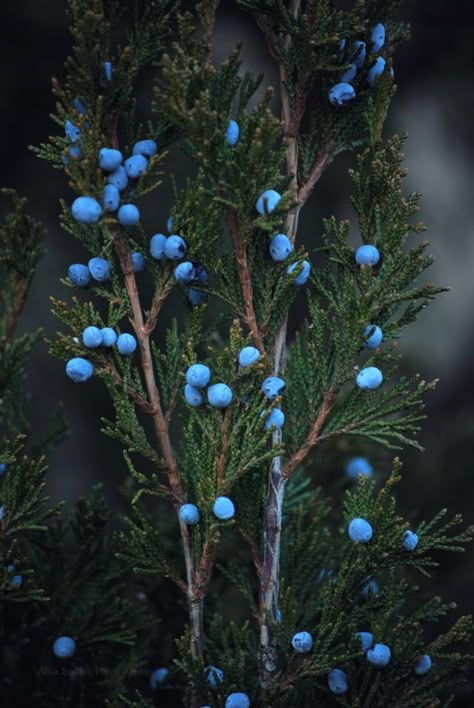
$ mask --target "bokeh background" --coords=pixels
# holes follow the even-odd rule
[[[439,387],[427,400],[427,416],[420,439],[426,452],[404,451],[405,477],[398,491],[402,508],[413,519],[432,516],[441,506],[462,513],[467,523],[473,523],[474,476],[474,317],[474,237],[472,164],[473,160],[472,122],[474,115],[473,53],[474,3],[412,0],[405,6],[404,17],[413,24],[412,40],[394,57],[398,89],[385,133],[408,132],[406,189],[424,192],[422,216],[437,260],[428,278],[452,289],[429,307],[400,343],[406,373],[420,372],[424,378],[440,378]],[[15,188],[30,199],[32,213],[47,226],[46,255],[40,266],[21,325],[24,330],[42,326],[51,337],[58,326],[50,311],[49,296],[68,297],[70,292],[59,282],[71,262],[84,260],[83,249],[58,228],[58,199],[71,197],[63,174],[36,159],[26,146],[40,143],[58,128],[48,117],[55,104],[50,89],[51,76],[61,76],[64,59],[71,47],[64,12],[65,0],[3,0],[0,4],[0,25],[3,29],[0,47],[0,185]],[[118,505],[118,488],[126,473],[119,446],[99,433],[101,415],[111,416],[110,404],[99,382],[92,382],[86,387],[76,387],[64,377],[63,363],[50,358],[44,344],[34,351],[28,383],[34,430],[41,430],[61,399],[71,431],[69,436],[50,456],[49,488],[52,498],[72,500],[88,492],[95,481],[103,480],[110,503]],[[318,186],[301,220],[300,238],[310,250],[319,244],[322,216],[352,217],[348,202],[350,184],[346,172],[353,158],[348,154],[332,165]],[[236,41],[243,40],[243,68],[265,73],[265,83],[277,86],[277,77],[261,37],[249,17],[237,10],[231,0],[222,1],[216,38],[216,58],[223,58]],[[474,591],[472,548],[466,554],[444,556],[432,583],[435,591],[456,600],[463,612],[471,610]],[[166,182],[158,199],[146,205],[145,218],[150,234],[164,229],[171,200],[171,187]],[[190,165],[178,154],[172,153],[167,161],[179,184],[183,182]],[[377,472],[382,479],[389,469],[391,455],[381,454],[376,459]],[[146,81],[138,101],[145,112],[151,93]],[[300,313],[295,309],[292,327],[297,326]],[[336,465],[330,475],[344,475]]]

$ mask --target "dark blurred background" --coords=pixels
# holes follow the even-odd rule
[[[424,378],[441,378],[437,390],[427,399],[427,418],[420,438],[426,452],[404,451],[405,477],[398,492],[404,513],[414,519],[433,515],[441,506],[462,513],[467,523],[473,523],[474,394],[474,317],[474,232],[472,208],[472,123],[474,116],[473,45],[474,3],[412,0],[405,7],[404,18],[412,23],[413,37],[395,56],[395,69],[398,88],[385,134],[408,131],[406,189],[424,192],[422,216],[437,260],[428,278],[452,289],[426,310],[419,322],[407,332],[400,347],[404,354],[404,373],[420,372]],[[3,0],[0,4],[0,25],[3,29],[0,56],[1,185],[16,188],[29,198],[33,214],[47,225],[46,255],[40,266],[22,323],[23,330],[42,326],[51,337],[59,326],[50,313],[49,296],[68,297],[70,293],[59,281],[71,262],[85,260],[83,249],[58,228],[58,199],[70,196],[64,175],[38,160],[26,146],[39,143],[58,129],[48,117],[54,106],[50,88],[51,75],[62,77],[63,62],[71,47],[64,15],[64,0]],[[34,429],[41,430],[48,415],[53,413],[58,400],[63,400],[71,434],[51,455],[49,481],[52,498],[72,500],[88,492],[95,481],[103,480],[110,503],[118,502],[118,487],[126,473],[119,447],[99,432],[99,417],[111,415],[110,403],[100,383],[94,380],[85,387],[75,386],[64,376],[64,364],[49,357],[45,344],[35,349],[29,381]],[[349,184],[347,172],[353,157],[344,155],[328,170],[309,203],[301,223],[300,238],[310,249],[318,244],[322,216],[352,217],[348,204]],[[248,16],[238,11],[230,0],[224,0],[220,7],[216,46],[217,59],[223,58],[236,41],[243,40],[243,68],[265,73],[266,82],[275,85],[277,78],[260,35]],[[471,610],[474,590],[472,552],[442,558],[443,566],[433,579],[435,590],[456,600],[463,611]],[[164,229],[171,201],[171,189],[166,183],[158,202],[147,203],[145,221],[151,234]],[[180,155],[172,153],[167,163],[181,185],[189,166]],[[381,452],[375,463],[382,479],[390,467],[390,455]],[[138,100],[145,110],[151,94],[147,86]],[[343,476],[341,468],[330,473]],[[294,313],[294,326],[298,321],[298,310]]]

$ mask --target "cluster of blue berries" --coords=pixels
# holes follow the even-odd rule
[[[230,520],[235,514],[235,507],[231,499],[225,496],[221,496],[216,498],[213,505],[213,514],[220,520]],[[200,520],[200,513],[198,508],[195,504],[187,503],[181,506],[179,510],[179,517],[182,522],[188,525],[197,525]]]
[[[202,264],[195,262],[184,261],[177,266],[174,273],[177,281],[182,285],[207,286],[209,281],[208,272]],[[198,306],[207,301],[208,294],[194,287],[190,287],[187,292],[188,300],[192,306]]]
[[[133,354],[137,347],[137,341],[135,337],[128,333],[124,333],[117,335],[111,327],[100,328],[93,326],[89,326],[82,332],[82,341],[85,347],[89,349],[95,349],[100,347],[111,348],[116,345],[119,352],[122,356],[129,356]],[[66,367],[66,375],[75,383],[81,383],[86,381],[91,378],[94,372],[94,368],[91,362],[81,357],[74,357],[67,362]]]
[[[374,643],[372,632],[355,632],[355,637],[359,642],[362,650],[366,655],[368,662],[377,667],[385,667],[390,663],[391,657],[391,649],[384,643]],[[334,668],[328,674],[327,678],[329,690],[336,695],[343,695],[349,690],[347,674],[342,669]],[[306,631],[295,633],[291,641],[294,650],[298,653],[306,653],[312,650],[313,644],[313,639],[310,633]],[[427,673],[431,667],[431,658],[427,654],[419,656],[414,666],[414,672],[419,675]]]
[[[282,262],[286,260],[293,251],[293,245],[289,239],[285,234],[277,233],[271,240],[269,246],[269,252],[272,259],[277,262]],[[263,216],[272,213],[282,197],[279,193],[272,189],[263,192],[258,198],[255,206],[258,213]],[[292,275],[297,269],[298,273],[292,284],[298,287],[305,284],[310,276],[311,264],[306,260],[302,260],[290,264],[287,269],[287,274]]]
[[[170,237],[159,232],[151,237],[149,245],[150,254],[153,259],[160,261],[166,259],[173,261],[181,260],[185,257],[187,250],[187,245],[183,237],[177,234],[173,234],[173,218],[169,217],[167,223],[167,227]],[[204,266],[200,263],[184,261],[175,268],[175,277],[178,283],[183,285],[198,286],[207,286],[209,278],[208,273]],[[207,301],[207,293],[203,292],[195,287],[190,287],[187,294],[190,304],[195,307],[200,305]]]
[[[350,522],[348,528],[348,534],[351,540],[356,543],[367,543],[372,539],[373,533],[373,528],[369,521],[363,518],[353,518]],[[419,540],[418,535],[414,532],[408,529],[404,534],[403,543],[404,550],[411,552],[417,547]]]
[[[339,107],[348,105],[353,102],[356,97],[356,92],[351,82],[356,78],[358,71],[364,66],[367,51],[365,42],[361,41],[357,41],[352,52],[347,60],[350,66],[340,78],[340,82],[331,87],[328,96],[331,105]],[[371,54],[378,54],[384,45],[385,41],[385,26],[381,23],[377,23],[373,28],[371,37],[372,43]],[[367,75],[367,81],[370,87],[374,88],[377,77],[381,75],[385,68],[386,62],[383,57],[378,56],[375,61],[369,69]],[[341,59],[343,57],[346,46],[346,40],[342,39],[339,46]]]
[[[7,466],[6,464],[2,463],[0,463],[0,476],[1,476],[6,472]]]
[[[235,514],[235,507],[231,499],[224,496],[220,496],[215,499],[213,506],[213,514],[220,520],[230,520]],[[181,506],[179,510],[179,517],[182,523],[193,526],[198,524],[200,520],[200,513],[198,508],[195,504],[187,503]]]
[[[99,150],[98,163],[100,168],[109,175],[107,185],[103,188],[102,204],[91,196],[79,196],[73,203],[71,209],[72,216],[80,224],[96,224],[105,212],[117,212],[117,219],[122,226],[128,227],[137,225],[141,217],[139,210],[133,203],[121,203],[121,194],[128,186],[129,180],[138,180],[147,170],[149,159],[157,153],[157,143],[153,140],[141,140],[135,144],[131,156],[124,161],[123,155],[120,150],[104,147]]]
[[[285,385],[283,379],[276,377],[267,377],[262,384],[261,390],[269,400],[274,400],[281,392]],[[241,368],[247,368],[260,360],[261,355],[258,349],[252,346],[246,346],[240,352],[238,358],[238,363]],[[285,414],[279,408],[275,408],[266,416],[266,411],[262,411],[261,417],[266,417],[264,425],[265,429],[269,430],[274,427],[280,430],[283,425],[285,420]]]
[[[264,380],[261,386],[261,390],[267,399],[271,401],[275,400],[279,396],[280,396],[285,386],[285,381],[279,377],[271,376]],[[280,408],[274,408],[266,418],[264,426],[267,431],[274,427],[277,429],[281,429],[285,421],[285,416],[283,412]],[[261,415],[265,416],[265,410]]]
[[[206,365],[197,363],[189,367],[186,373],[186,384],[184,390],[184,395],[187,403],[193,407],[198,407],[204,403],[204,397],[202,392],[207,386],[207,398],[210,405],[216,408],[222,409],[227,407],[231,404],[233,397],[232,389],[226,384],[222,383],[218,383],[208,386],[211,376],[211,371]]]
[[[108,281],[111,275],[111,266],[108,260],[99,257],[95,257],[90,259],[87,266],[83,264],[76,263],[69,266],[68,275],[71,284],[77,287],[86,287],[89,285],[91,278],[97,282],[102,283]]]
[[[82,338],[83,343],[86,348],[93,349],[103,346],[107,348],[111,348],[116,344],[120,354],[124,356],[133,354],[137,347],[137,341],[135,337],[128,333],[117,335],[112,328],[108,327],[100,329],[94,326],[89,326],[83,331]]]
[[[369,366],[361,370],[356,377],[356,383],[359,388],[363,390],[372,390],[377,388],[383,383],[383,374],[377,367]],[[374,245],[364,244],[358,248],[355,254],[355,260],[357,265],[362,266],[373,266],[377,265],[380,259],[380,252]],[[364,346],[368,349],[376,349],[381,343],[383,339],[383,333],[380,327],[374,324],[370,324],[365,327],[364,332],[365,341]]]

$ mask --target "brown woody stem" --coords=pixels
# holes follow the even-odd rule
[[[334,401],[325,400],[317,419],[301,449],[295,454],[284,469],[280,455],[273,459],[270,467],[264,518],[263,563],[259,569],[260,587],[260,624],[259,673],[260,686],[264,690],[270,688],[276,677],[278,670],[278,648],[269,626],[268,617],[277,622],[279,609],[279,575],[280,561],[282,510],[287,479],[295,468],[306,456],[311,448],[316,443],[320,429]],[[293,194],[295,207],[289,212],[286,223],[286,234],[293,244],[297,234],[299,214],[329,160],[332,146],[328,146],[315,159],[306,184],[298,185],[298,146],[296,138],[306,107],[306,99],[304,82],[302,82],[294,106],[290,105],[285,68],[279,59],[280,69],[280,84],[282,108],[282,116],[287,144],[286,153],[287,174],[292,178],[289,187]],[[285,318],[274,341],[272,356],[275,375],[283,373],[285,368],[287,329],[288,320]],[[281,431],[276,430],[273,435],[272,443],[274,447],[281,445],[282,438]],[[266,37],[271,53],[275,54],[271,31],[266,27]],[[296,15],[300,6],[299,0],[293,0],[291,7]],[[290,39],[286,38],[289,46]]]
[[[129,249],[123,239],[117,235],[114,240],[115,247],[122,269],[133,313],[131,320],[139,345],[140,360],[155,431],[167,468],[167,474],[176,509],[185,501],[185,494],[176,459],[170,440],[168,423],[163,413],[159,392],[156,382],[150,343],[150,333],[153,328],[149,326],[149,321],[145,323]],[[187,525],[180,520],[180,526],[186,570],[186,588],[188,599],[191,630],[191,653],[196,658],[202,657],[203,649],[203,599],[195,593],[195,560],[192,534]],[[155,310],[161,297],[154,301]]]
[[[238,270],[244,303],[245,313],[245,320],[256,348],[264,355],[265,349],[262,335],[258,326],[254,308],[253,289],[252,283],[248,267],[246,243],[241,235],[236,210],[232,208],[228,212],[228,221],[231,233],[233,248]]]

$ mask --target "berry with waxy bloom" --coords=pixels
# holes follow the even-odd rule
[[[195,276],[195,270],[194,266],[192,262],[185,261],[180,263],[176,268],[174,272],[175,277],[178,283],[185,285],[190,283],[194,280]]]
[[[307,260],[294,262],[287,267],[287,272],[290,276],[297,268],[299,272],[300,271],[295,279],[294,278],[293,285],[296,286],[301,286],[305,284],[309,278],[310,274],[311,266]]]
[[[424,654],[419,657],[415,664],[414,669],[415,674],[419,675],[423,675],[429,672],[431,668],[432,664],[431,658],[428,654]]]
[[[273,400],[279,396],[283,390],[285,386],[285,381],[279,377],[271,376],[265,379],[262,384],[261,389],[262,391],[269,400]]]
[[[145,156],[141,154],[135,154],[130,157],[126,160],[124,165],[126,171],[129,178],[133,179],[137,179],[143,175],[147,168],[148,162]]]
[[[373,473],[373,467],[367,459],[363,457],[353,457],[347,464],[345,470],[348,477],[353,480],[357,479],[360,474],[368,478],[372,477]]]
[[[370,265],[372,266],[377,265],[380,259],[380,253],[376,247],[372,245],[368,244],[364,244],[358,248],[355,254],[355,260],[358,265]]]
[[[345,694],[348,690],[348,682],[346,673],[342,670],[337,668],[330,671],[328,675],[328,685],[329,689],[333,694],[337,695],[341,695]]]
[[[131,255],[132,264],[134,272],[140,272],[144,270],[146,266],[144,256],[139,252],[133,252]]]
[[[80,264],[72,264],[68,270],[68,276],[70,281],[74,286],[79,287],[84,287],[88,285],[90,281],[90,273],[89,269],[86,265]]]
[[[71,207],[71,212],[72,216],[78,223],[85,224],[93,224],[98,222],[102,214],[102,207],[96,199],[88,196],[82,196],[75,199]]]
[[[165,245],[165,254],[168,259],[173,260],[179,260],[183,258],[186,253],[187,249],[186,243],[182,237],[178,235],[172,235],[167,238]]]
[[[210,380],[211,376],[211,372],[208,366],[200,363],[192,364],[187,370],[186,375],[186,380],[188,384],[192,386],[200,389],[206,387]]]
[[[119,207],[120,203],[120,193],[118,189],[114,184],[108,184],[104,187],[102,200],[103,206],[106,211],[112,212],[116,211]]]
[[[375,85],[376,81],[379,76],[383,74],[386,65],[386,61],[383,57],[379,56],[376,61],[370,69],[367,76],[367,80],[372,89]]]
[[[184,393],[185,399],[188,404],[193,407],[197,407],[201,406],[204,402],[204,398],[201,390],[193,386],[186,384],[184,388]]]
[[[294,635],[291,641],[294,650],[298,653],[305,653],[311,651],[313,644],[313,639],[310,633],[306,631],[302,631],[295,634]]]
[[[381,643],[377,643],[372,648],[367,651],[367,658],[370,663],[376,666],[382,667],[387,665],[391,659],[391,652],[390,648],[386,645]]]
[[[89,260],[88,265],[90,273],[93,279],[99,282],[103,282],[107,281],[110,277],[111,270],[109,261],[100,257],[96,257]]]
[[[100,168],[107,172],[113,172],[122,164],[123,158],[121,151],[113,148],[108,148],[104,147],[99,150],[98,161]]]
[[[252,346],[246,346],[241,350],[239,354],[238,361],[240,367],[245,368],[250,366],[256,362],[262,357],[258,349]]]
[[[227,520],[232,519],[235,514],[235,507],[231,499],[225,496],[221,496],[216,498],[213,507],[213,512],[216,517],[221,520]]]
[[[270,242],[269,247],[269,251],[271,256],[274,261],[281,262],[287,259],[293,250],[293,246],[287,236],[284,234],[279,233],[274,236]]]
[[[94,369],[92,364],[86,359],[80,357],[76,357],[68,360],[66,367],[66,374],[74,383],[85,382],[93,375]]]
[[[234,120],[230,120],[226,130],[226,141],[229,146],[234,146],[238,142],[240,133],[240,129],[238,123]]]
[[[256,208],[259,214],[264,215],[272,213],[281,199],[281,195],[273,189],[270,189],[263,192],[258,198],[256,204]]]
[[[231,404],[233,397],[232,389],[226,384],[222,383],[217,383],[210,386],[207,391],[208,402],[215,408],[226,408]]]
[[[85,347],[90,348],[96,348],[102,345],[102,332],[98,327],[90,326],[83,330],[82,339],[83,343]]]
[[[385,26],[381,23],[377,23],[373,28],[371,37],[372,41],[372,45],[371,52],[377,54],[384,45],[385,41]]]
[[[194,525],[198,524],[200,519],[200,515],[199,510],[197,506],[193,504],[188,503],[182,505],[179,510],[179,516],[180,520],[188,525]]]
[[[372,646],[373,642],[373,633],[362,631],[364,632],[356,632],[355,637],[359,640],[361,647],[362,651],[366,652]]]
[[[378,347],[381,343],[383,338],[383,334],[381,328],[376,325],[368,324],[364,331],[364,337],[366,337],[365,348],[374,349]]]
[[[132,151],[133,155],[142,155],[146,158],[149,159],[154,156],[157,152],[158,147],[156,141],[149,139],[145,139],[137,142],[134,146]]]
[[[70,141],[74,143],[80,139],[81,132],[80,134],[80,129],[69,120],[67,120],[64,126],[66,135]]]
[[[124,356],[133,354],[137,347],[137,342],[136,338],[132,335],[128,333],[123,333],[118,336],[117,341],[117,348],[120,354]]]
[[[356,97],[356,93],[354,88],[350,83],[340,82],[331,87],[328,96],[331,105],[339,107],[349,105]]]
[[[54,641],[53,646],[53,652],[56,657],[63,659],[72,657],[75,653],[76,649],[76,645],[75,640],[68,636],[60,636]]]
[[[150,240],[150,253],[153,259],[157,260],[161,260],[165,258],[165,247],[167,239],[166,235],[160,234],[155,234]]]
[[[247,694],[239,692],[235,692],[228,695],[225,704],[225,708],[250,708],[250,700]]]
[[[140,211],[135,205],[131,204],[125,204],[120,207],[118,214],[118,219],[121,225],[126,226],[134,226],[139,222],[140,218]]]
[[[102,337],[102,346],[110,348],[116,344],[117,340],[117,334],[111,327],[106,327],[101,329]]]
[[[116,186],[119,191],[123,191],[127,188],[128,184],[128,177],[125,169],[123,165],[119,165],[108,177],[108,183]]]
[[[281,429],[285,421],[285,416],[283,412],[278,408],[274,408],[268,416],[266,420],[264,425],[265,429],[269,430],[274,427],[277,429]]]
[[[406,530],[404,536],[403,543],[404,549],[410,552],[414,550],[418,544],[419,539],[417,534],[410,530]]]
[[[371,366],[365,368],[360,371],[356,378],[356,383],[358,387],[364,390],[370,390],[378,388],[382,384],[383,380],[383,375],[381,371],[376,367]]]
[[[366,543],[370,541],[373,534],[373,530],[371,525],[366,519],[360,518],[355,518],[351,520],[348,529],[348,533],[350,538],[353,542],[362,543]]]

